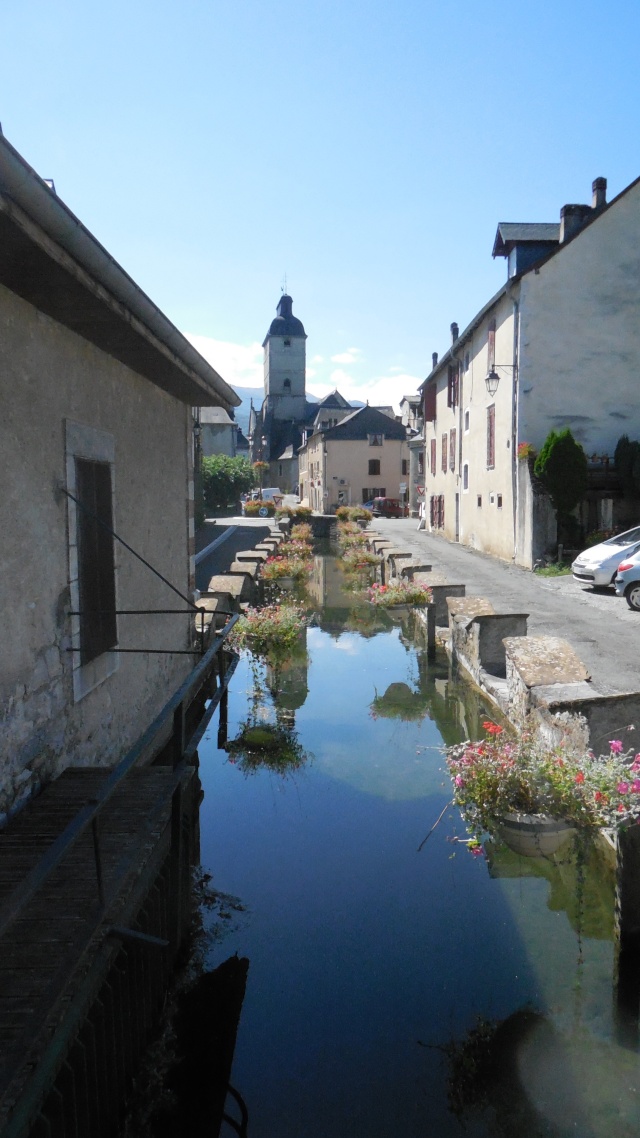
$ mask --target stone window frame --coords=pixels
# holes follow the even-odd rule
[[[69,419],[65,419],[65,457],[66,487],[69,493],[77,497],[76,459],[107,463],[110,467],[112,503],[115,512],[115,438],[110,432]],[[75,615],[71,617],[71,653],[74,702],[78,702],[118,670],[120,659],[117,648],[105,652],[84,664],[81,660],[80,646],[80,617]],[[78,508],[73,498],[68,498],[68,543],[70,606],[72,614],[80,611],[80,596],[78,570]],[[117,560],[114,556],[115,569],[116,610],[118,606],[118,583]]]

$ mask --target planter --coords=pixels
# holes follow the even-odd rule
[[[575,828],[565,821],[545,814],[530,814],[512,813],[504,816],[499,822],[497,830],[499,836],[512,851],[527,857],[544,857],[552,855],[571,837],[575,834]]]

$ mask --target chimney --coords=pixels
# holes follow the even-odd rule
[[[452,344],[456,342],[459,334],[459,328],[458,323],[454,322],[450,325]]]
[[[432,371],[436,366],[438,362],[438,353],[433,351],[432,356]]]
[[[597,177],[592,184],[592,209],[595,210],[602,208],[606,203],[607,179],[603,177]]]
[[[581,204],[568,204],[562,207],[560,214],[560,234],[559,238],[560,244],[564,243],[576,234],[581,229],[592,213],[591,207]]]

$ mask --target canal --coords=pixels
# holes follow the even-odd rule
[[[205,965],[213,970],[234,954],[249,961],[231,1079],[248,1106],[250,1138],[447,1138],[451,1135],[625,1137],[640,1133],[638,1053],[622,1042],[614,1008],[614,869],[604,850],[579,857],[566,848],[550,858],[520,856],[500,844],[487,843],[484,857],[473,858],[463,843],[465,828],[453,807],[442,747],[468,737],[481,737],[486,712],[477,695],[452,675],[445,654],[430,664],[410,616],[391,619],[342,592],[339,567],[331,558],[317,559],[312,590],[316,611],[301,649],[285,668],[268,671],[244,657],[231,682],[226,740],[213,727],[200,746],[202,863],[219,902],[203,912],[210,936]],[[291,740],[288,766],[255,763],[235,744],[245,729],[263,723],[276,724]]]

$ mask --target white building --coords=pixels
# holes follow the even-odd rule
[[[569,427],[588,455],[612,454],[622,433],[640,438],[640,405],[637,398],[640,369],[640,283],[637,254],[640,243],[640,178],[607,205],[605,179],[594,181],[592,204],[564,206],[559,224],[500,224],[493,253],[508,258],[508,280],[459,335],[457,324],[452,324],[452,343],[422,385],[425,415],[425,467],[427,524],[449,538],[528,567],[555,541],[555,522],[546,497],[538,492],[527,461],[518,460],[518,446],[528,442],[538,452],[551,429]],[[594,506],[599,512],[592,527],[610,522],[614,503],[604,494]]]

